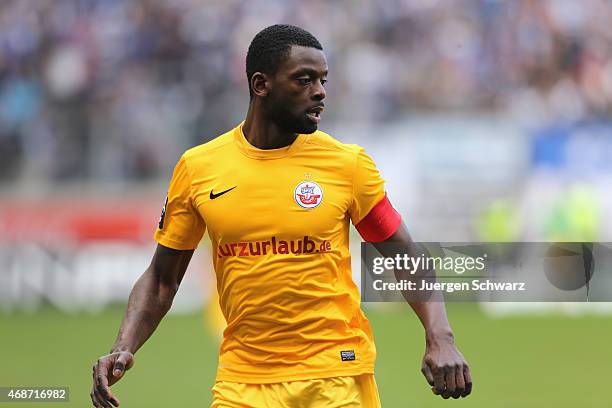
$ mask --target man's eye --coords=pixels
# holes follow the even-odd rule
[[[326,79],[321,79],[321,84],[324,85],[329,81]]]
[[[301,85],[307,85],[311,83],[311,82],[310,78],[299,78],[298,81]]]

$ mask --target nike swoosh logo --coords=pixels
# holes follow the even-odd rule
[[[216,194],[211,190],[209,197],[212,201],[213,200],[226,193],[236,188],[238,186],[235,186],[233,187]]]

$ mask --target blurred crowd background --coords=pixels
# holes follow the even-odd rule
[[[150,261],[155,244],[152,238],[174,164],[185,149],[210,140],[241,122],[249,105],[244,56],[254,34],[270,24],[287,23],[303,26],[321,40],[330,68],[326,107],[320,128],[345,142],[361,144],[375,160],[387,182],[389,196],[417,241],[612,241],[612,0],[0,0],[0,328],[0,359],[8,369],[0,371],[0,385],[70,385],[71,406],[89,405],[90,364],[112,344],[131,288]],[[606,406],[608,366],[611,303],[510,303],[447,304],[460,346],[476,373],[496,373],[479,377],[469,406],[490,407],[503,388],[507,406]],[[201,390],[212,384],[218,346],[215,339],[225,323],[218,310],[208,244],[199,247],[177,295],[170,315],[137,357],[139,364],[114,390],[130,406],[203,405],[209,395]],[[376,332],[378,354],[377,377],[385,406],[404,406],[408,395],[414,406],[440,407],[418,372],[422,346],[418,322],[403,305],[364,304]],[[352,230],[353,278],[360,283],[359,236]],[[569,375],[576,392],[557,393],[562,373],[589,371],[590,376]],[[604,316],[578,319],[550,316],[557,313],[572,316],[601,312]],[[537,315],[493,321],[490,317],[516,313]],[[210,336],[201,332],[203,305]],[[533,333],[529,342],[516,340],[521,333]],[[159,368],[181,376],[159,376]],[[598,271],[610,272],[598,257]],[[161,388],[177,392],[150,393]]]
[[[609,117],[612,107],[612,2],[596,0],[474,0],[302,1],[292,0],[264,1],[153,0],[137,1],[108,0],[5,0],[0,3],[0,177],[5,184],[28,183],[59,183],[75,181],[127,182],[163,177],[183,149],[210,139],[236,124],[245,114],[248,97],[244,65],[246,50],[254,34],[269,23],[286,22],[303,26],[315,34],[323,44],[331,70],[325,121],[338,123],[364,121],[374,125],[425,113],[480,115],[503,115],[522,122],[563,123]]]
[[[362,144],[374,158],[387,182],[387,191],[417,241],[612,241],[612,1],[595,0],[333,0],[214,1],[210,0],[4,0],[0,2],[0,270],[0,283],[17,303],[24,298],[6,282],[20,282],[25,271],[36,271],[41,290],[50,288],[42,277],[55,272],[58,291],[48,295],[62,303],[78,292],[82,304],[114,299],[120,302],[150,257],[153,233],[174,163],[186,148],[208,141],[242,121],[249,103],[244,56],[255,33],[273,23],[294,23],[312,32],[322,42],[330,69],[326,108],[320,128],[345,142]],[[87,292],[93,275],[98,289]],[[122,291],[99,291],[117,284]]]

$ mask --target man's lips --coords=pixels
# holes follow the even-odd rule
[[[306,114],[308,118],[312,121],[316,123],[320,123],[320,116],[324,109],[324,105],[318,105],[316,106],[311,108],[307,110]]]

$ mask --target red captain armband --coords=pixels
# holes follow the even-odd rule
[[[373,207],[366,217],[361,220],[355,227],[365,241],[370,242],[381,242],[385,240],[395,233],[401,224],[401,216],[393,207],[386,195],[385,197]]]

